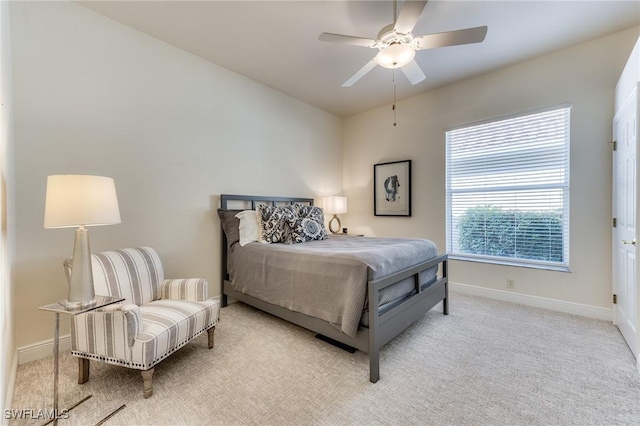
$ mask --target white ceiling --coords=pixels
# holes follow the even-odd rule
[[[348,1],[336,0],[310,1],[235,0],[231,1],[89,1],[80,3],[92,10],[254,80],[339,116],[347,116],[392,102],[392,70],[377,67],[350,88],[341,87],[342,83],[376,55],[377,50],[317,41],[320,33],[331,32],[375,39],[380,29],[393,21],[393,3],[389,1]],[[413,32],[419,35],[484,25],[489,27],[484,43],[421,51],[416,53],[416,60],[427,76],[426,80],[412,87],[401,72],[396,73],[397,95],[401,99],[550,52],[640,25],[640,2],[636,0],[486,1],[431,0],[426,6]]]

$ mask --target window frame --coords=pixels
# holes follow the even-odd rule
[[[519,113],[502,116],[476,122],[469,123],[445,129],[445,203],[446,207],[445,228],[446,248],[450,259],[483,263],[566,272],[570,272],[570,181],[571,113],[572,103],[563,103],[548,107]],[[521,258],[517,258],[457,252],[453,250],[454,246],[453,239],[456,234],[453,228],[453,195],[474,191],[464,189],[452,190],[451,185],[452,178],[450,169],[451,159],[450,132],[534,115],[558,110],[566,110],[564,150],[564,182],[550,185],[525,185],[509,188],[508,186],[502,187],[501,191],[510,190],[516,192],[528,191],[534,189],[553,188],[562,192],[562,249],[563,257],[562,262],[558,262]],[[497,184],[493,186],[487,186],[483,188],[486,192],[494,191],[501,186]],[[482,192],[478,189],[478,193]]]

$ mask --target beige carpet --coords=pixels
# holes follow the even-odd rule
[[[381,350],[381,380],[375,385],[368,381],[368,357],[362,352],[350,354],[314,338],[312,333],[241,304],[234,304],[222,310],[222,319],[216,330],[216,347],[208,351],[205,334],[156,367],[153,398],[146,400],[142,397],[142,385],[138,371],[92,362],[91,380],[83,386],[76,383],[77,361],[66,353],[61,359],[61,402],[64,407],[91,393],[94,397],[70,412],[70,418],[59,423],[65,425],[94,424],[123,404],[127,406],[104,424],[110,425],[209,424],[240,425],[365,424],[418,425],[613,424],[640,424],[640,380],[633,357],[616,328],[610,323],[453,293],[450,316],[443,316],[438,306]],[[52,358],[19,366],[13,408],[35,409],[52,406]],[[12,424],[43,424],[33,420],[12,422]]]

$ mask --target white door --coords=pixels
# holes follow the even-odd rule
[[[636,147],[637,111],[636,94],[635,89],[633,95],[614,118],[614,135],[617,146],[613,156],[613,203],[614,217],[617,223],[613,230],[613,292],[617,300],[613,306],[613,318],[636,358],[638,355],[638,335],[637,331],[638,301],[637,270],[637,252],[640,247],[640,242],[637,242],[636,203],[637,162]]]

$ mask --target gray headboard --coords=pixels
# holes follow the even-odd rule
[[[244,209],[255,209],[258,205],[263,204],[277,205],[278,204],[286,204],[301,203],[310,205],[314,205],[314,198],[308,198],[283,197],[265,196],[235,195],[223,194],[220,197],[222,209],[229,209],[234,207],[230,206],[230,202],[244,202],[245,204]]]

